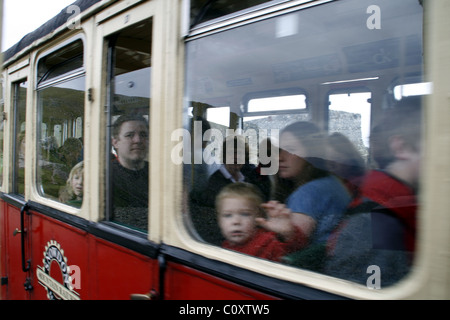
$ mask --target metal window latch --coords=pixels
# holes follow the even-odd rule
[[[131,294],[130,297],[131,300],[158,300],[159,298],[159,294],[155,291],[157,290],[151,290],[151,292],[147,294]]]

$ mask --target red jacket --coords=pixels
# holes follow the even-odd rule
[[[359,197],[353,201],[349,209],[354,209],[368,201],[378,204],[378,211],[381,207],[382,212],[390,214],[402,222],[404,238],[404,246],[407,251],[414,252],[415,247],[416,229],[416,222],[417,200],[413,189],[401,181],[383,171],[376,170],[372,170],[366,176],[361,186],[359,193]],[[345,226],[345,220],[331,236],[328,245],[328,252],[332,252],[342,227]],[[373,235],[374,239],[380,239],[387,238],[383,233],[388,232],[379,227]]]
[[[257,257],[275,261],[280,261],[283,256],[294,251],[299,250],[305,246],[306,240],[301,231],[297,228],[296,236],[290,242],[284,242],[280,241],[275,233],[267,231],[263,229],[259,229],[252,239],[243,245],[231,245],[228,241],[224,241],[222,245],[223,248],[232,250]]]

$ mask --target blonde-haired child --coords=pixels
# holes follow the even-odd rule
[[[84,169],[83,162],[80,162],[72,168],[65,186],[60,190],[59,200],[63,203],[76,207],[80,208],[82,203],[83,197],[83,173]]]
[[[238,182],[230,184],[224,187],[219,193],[216,198],[216,208],[218,216],[218,223],[225,240],[222,245],[223,248],[229,249],[254,256],[271,260],[278,261],[286,254],[299,249],[304,246],[301,235],[301,231],[292,224],[290,216],[290,210],[284,207],[278,207],[278,203],[272,202],[263,205],[263,196],[257,187],[251,184]],[[269,212],[269,220],[264,218],[264,207]],[[260,227],[262,224],[266,227],[270,226],[271,232]]]

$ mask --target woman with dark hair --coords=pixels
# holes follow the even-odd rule
[[[282,130],[280,137],[279,170],[277,177],[275,195],[276,199],[282,203],[269,202],[265,207],[266,211],[272,211],[280,210],[284,205],[291,210],[291,222],[302,232],[308,246],[299,252],[288,257],[284,261],[298,266],[316,270],[321,268],[325,254],[325,246],[329,236],[341,219],[351,199],[349,192],[341,181],[326,169],[325,153],[326,139],[317,126],[312,123],[303,121],[293,123]],[[270,230],[270,219],[262,223],[263,227]]]
[[[340,178],[341,178],[354,197],[358,196],[359,192],[359,188],[366,173],[366,164],[364,159],[361,154],[350,140],[348,137],[339,132],[333,132],[328,138],[327,153],[328,167],[330,171]]]

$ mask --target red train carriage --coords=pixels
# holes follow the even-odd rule
[[[0,198],[0,298],[6,300],[195,299],[372,299],[449,298],[449,196],[448,93],[450,39],[448,35],[450,8],[448,1],[388,0],[281,0],[263,1],[143,0],[124,1],[104,0],[79,0],[3,53],[0,141],[1,165]],[[218,183],[207,184],[213,175],[229,170],[222,158],[222,143],[230,135],[243,136],[247,145],[245,163],[240,162],[242,177],[261,187],[265,201],[276,199],[274,192],[285,169],[274,155],[289,151],[280,133],[292,122],[309,122],[319,129],[323,142],[337,132],[350,140],[367,170],[382,168],[375,158],[371,138],[384,114],[409,96],[423,96],[421,142],[424,149],[419,180],[415,251],[406,273],[389,284],[395,273],[377,265],[363,265],[363,283],[327,272],[328,255],[320,268],[304,265],[298,251],[286,253],[276,262],[254,254],[223,248],[225,233],[220,209],[214,205]],[[323,225],[319,217],[313,217],[315,232],[308,241],[313,241]],[[346,177],[326,166],[323,171],[343,182]],[[334,189],[328,189],[311,207],[320,206]],[[268,138],[275,142],[270,155],[261,143]],[[326,165],[336,160],[326,152]],[[403,113],[406,120],[413,114]],[[353,262],[361,261],[355,254]]]

